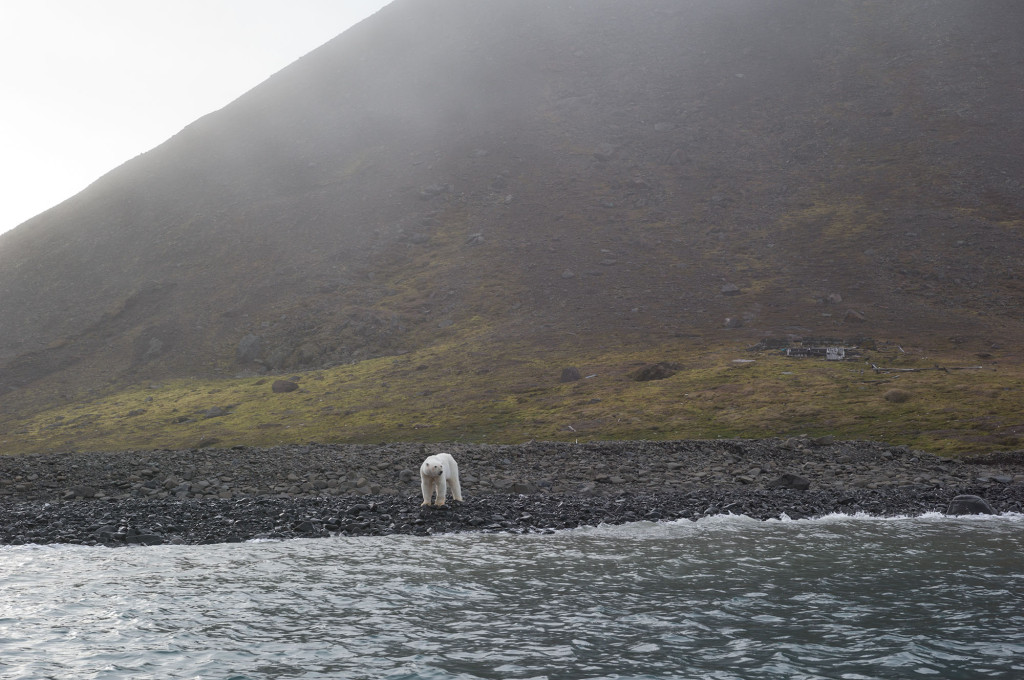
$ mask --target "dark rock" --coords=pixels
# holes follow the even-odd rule
[[[810,480],[801,476],[791,473],[785,473],[777,478],[767,483],[768,488],[773,488],[792,489],[802,491],[809,489],[810,485]]]
[[[272,392],[277,393],[288,393],[299,389],[299,385],[293,381],[287,380],[275,380],[272,385]]]
[[[139,533],[134,533],[126,535],[125,540],[126,544],[149,545],[159,545],[164,543],[163,537],[155,534]]]
[[[511,493],[523,495],[531,495],[540,493],[540,489],[534,484],[527,482],[514,482],[509,489]]]
[[[722,294],[728,296],[733,296],[741,294],[741,289],[735,284],[731,283],[727,283],[722,286],[721,291]]]
[[[811,441],[807,436],[800,436],[798,437],[790,437],[783,441],[780,445],[781,448],[792,451],[798,451],[810,445]]]
[[[678,364],[666,362],[661,362],[646,366],[634,372],[631,376],[632,379],[639,382],[665,379],[675,375],[677,371],[681,368]]]
[[[945,515],[964,515],[995,514],[995,511],[989,503],[982,498],[975,495],[964,494],[954,497],[947,507]]]
[[[88,485],[79,485],[72,488],[68,494],[72,497],[91,498],[95,497],[98,492],[96,488]]]
[[[583,377],[577,367],[567,367],[562,370],[560,378],[560,382],[564,383],[578,381]]]

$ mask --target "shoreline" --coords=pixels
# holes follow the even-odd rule
[[[236,542],[256,539],[403,534],[418,535],[468,531],[525,533],[637,521],[693,520],[716,514],[746,515],[758,519],[817,517],[835,513],[895,516],[945,512],[954,496],[968,494],[984,498],[996,513],[1024,512],[1024,456],[1019,452],[962,460],[942,459],[926,453],[874,442],[805,438],[744,440],[631,441],[590,443],[534,442],[518,445],[417,444],[329,445],[72,454],[0,457],[0,544],[152,545]],[[418,467],[424,456],[449,450],[459,462],[466,501],[441,508],[420,507]]]

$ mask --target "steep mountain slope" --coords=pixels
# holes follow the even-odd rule
[[[1024,337],[1024,95],[1018,79],[1024,65],[1024,8],[1013,0],[910,2],[767,0],[578,0],[398,0],[384,10],[65,202],[0,238],[0,399],[5,412],[28,410],[132,381],[316,368],[426,347],[472,329],[480,350],[500,356],[503,347],[648,345],[683,336],[704,343],[810,336],[886,338],[930,346],[958,342],[977,351],[1014,346]]]

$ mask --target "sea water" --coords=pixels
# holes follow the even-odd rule
[[[488,678],[851,678],[1024,678],[1024,515],[887,519],[839,516],[807,521],[756,521],[741,517],[580,529],[547,535],[474,534],[348,538],[215,545],[102,548],[59,546],[0,547],[0,676],[4,678],[188,678],[192,679],[319,678],[459,679]]]

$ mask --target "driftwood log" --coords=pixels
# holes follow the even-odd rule
[[[882,367],[872,364],[871,367],[876,373],[883,372],[906,372],[941,371],[945,372],[961,370],[984,370],[983,366],[948,367],[937,366],[922,368],[906,368]]]

